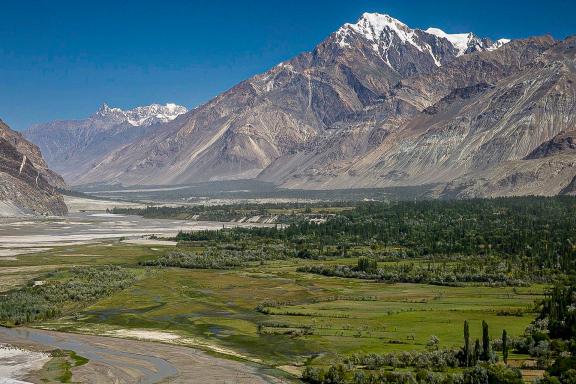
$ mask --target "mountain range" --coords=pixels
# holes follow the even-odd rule
[[[160,125],[171,121],[187,112],[187,108],[174,104],[163,105],[155,104],[139,107],[129,110],[123,110],[119,108],[112,108],[104,103],[93,115],[85,119],[79,120],[56,121],[37,125],[31,127],[23,133],[29,140],[37,144],[51,168],[72,182],[81,175],[95,167],[107,154],[125,145],[133,142],[153,132]]]
[[[271,182],[283,188],[332,189],[428,185],[438,197],[471,197],[536,194],[576,194],[576,153],[574,149],[576,110],[576,37],[558,41],[546,36],[515,40],[501,39],[494,41],[470,33],[448,34],[437,28],[415,29],[387,15],[365,13],[355,24],[345,24],[310,51],[301,54],[243,82],[193,110],[171,105],[172,114],[156,113],[154,118],[148,117],[147,108],[125,112],[105,106],[87,120],[53,122],[32,127],[23,134],[41,148],[49,164],[71,184],[118,183],[126,185],[162,185],[221,180],[252,179]]]

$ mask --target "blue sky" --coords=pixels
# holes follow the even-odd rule
[[[482,36],[516,38],[546,34],[561,38],[576,33],[576,2],[572,0],[520,1],[430,1],[339,0],[267,1],[106,1],[11,1],[3,0],[1,5],[0,36],[0,118],[16,129],[21,130],[34,123],[60,119],[82,118],[94,112],[101,103],[126,108],[157,102],[174,102],[190,107],[200,104],[244,79],[304,51],[309,50],[345,22],[355,22],[363,12],[388,13],[413,27],[424,28],[435,26],[451,33],[472,31]]]

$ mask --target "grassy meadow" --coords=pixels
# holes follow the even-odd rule
[[[297,266],[322,262],[296,259],[268,262],[231,270],[207,270],[139,267],[137,261],[168,251],[171,247],[148,246],[108,243],[97,245],[82,245],[51,250],[45,253],[21,256],[18,261],[3,262],[13,267],[44,264],[51,269],[63,269],[78,265],[118,264],[132,270],[139,278],[133,286],[97,301],[79,311],[59,319],[45,321],[39,326],[66,331],[81,331],[105,329],[141,329],[170,331],[208,343],[275,366],[312,364],[327,365],[338,360],[339,356],[355,353],[379,353],[408,350],[424,350],[431,335],[437,336],[443,348],[462,346],[462,330],[464,319],[471,323],[471,338],[481,338],[481,320],[489,322],[491,337],[498,338],[504,328],[513,336],[520,336],[534,316],[535,301],[542,298],[544,286],[515,287],[441,286],[402,283],[392,284],[372,281],[323,276],[297,272]],[[333,264],[352,264],[356,258],[330,259]],[[398,264],[383,261],[382,265]]]

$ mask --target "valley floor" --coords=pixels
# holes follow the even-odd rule
[[[22,328],[12,329],[0,328],[0,342],[26,346],[37,349],[57,348],[64,350],[71,350],[89,360],[83,364],[73,367],[74,382],[89,383],[140,383],[144,384],[165,382],[176,383],[225,383],[229,382],[240,383],[280,383],[281,380],[268,375],[258,367],[239,362],[213,356],[196,349],[143,341],[137,341],[118,338],[73,334]],[[64,379],[65,369],[44,365],[47,359],[40,360],[40,365],[29,367],[35,371],[23,377],[21,371],[18,376],[26,382],[36,383],[51,382],[70,382]],[[29,352],[30,355],[38,355],[38,352]],[[56,375],[53,371],[63,371]]]
[[[343,361],[343,357],[372,353],[381,354],[428,350],[433,335],[440,349],[453,350],[462,347],[464,322],[469,321],[471,340],[482,338],[482,321],[490,325],[489,333],[492,340],[498,339],[505,329],[511,338],[520,338],[536,315],[536,302],[542,299],[547,286],[530,280],[522,284],[484,284],[461,282],[457,284],[387,283],[381,280],[328,276],[310,272],[314,266],[356,268],[363,254],[397,255],[402,249],[389,245],[370,246],[359,243],[349,248],[346,256],[335,253],[321,259],[295,257],[278,253],[278,258],[245,259],[239,264],[226,269],[206,269],[190,266],[171,267],[147,262],[180,252],[201,255],[219,250],[225,257],[238,257],[235,243],[217,243],[218,249],[207,240],[169,242],[162,240],[140,241],[145,233],[171,234],[180,227],[187,230],[219,228],[223,224],[156,219],[104,214],[84,214],[63,219],[40,221],[5,220],[0,227],[0,293],[9,293],[24,287],[49,286],[67,286],[73,276],[72,271],[112,265],[120,267],[132,280],[117,289],[87,301],[65,300],[61,313],[30,321],[29,328],[0,329],[0,342],[50,351],[52,359],[25,379],[30,382],[90,382],[151,383],[172,382],[241,383],[290,382],[298,380],[306,367],[330,367]],[[377,268],[384,270],[405,267],[451,269],[463,264],[465,259],[438,261],[415,256],[409,259],[373,259]],[[242,255],[272,255],[283,240],[272,243],[272,238],[254,241]],[[510,351],[510,365],[529,369],[534,358]],[[530,369],[524,375],[542,376],[542,371]],[[336,207],[329,210],[347,212],[348,208]],[[462,367],[453,367],[448,372],[462,372]],[[200,232],[199,236],[209,236],[212,232]],[[133,239],[122,239],[127,233]]]
[[[14,260],[1,260],[3,291],[21,285],[33,278],[40,279],[49,271],[80,265],[119,264],[136,270],[144,276],[131,287],[99,301],[75,314],[37,324],[36,328],[73,334],[49,333],[55,337],[90,342],[134,352],[147,345],[146,351],[176,364],[185,356],[212,370],[213,365],[219,369],[210,374],[226,376],[238,371],[241,375],[256,375],[256,368],[240,368],[236,363],[227,369],[227,360],[209,360],[211,356],[186,347],[198,348],[217,355],[265,366],[275,367],[289,375],[300,375],[305,364],[328,365],[342,355],[357,353],[423,350],[431,335],[438,336],[443,347],[456,347],[462,344],[462,325],[464,320],[471,321],[472,337],[480,337],[482,319],[490,323],[490,334],[496,339],[505,327],[511,336],[520,336],[533,318],[532,309],[535,301],[541,297],[544,286],[518,287],[441,287],[422,284],[385,284],[361,280],[327,277],[296,272],[298,265],[322,263],[318,261],[289,260],[269,262],[240,270],[199,270],[172,268],[145,271],[135,263],[169,251],[174,246],[115,243],[109,241],[96,244],[83,244],[54,247],[47,251],[17,256]],[[91,375],[98,375],[101,368],[97,365],[93,368],[72,369],[75,381],[82,382]],[[335,259],[328,262],[336,264],[353,263],[356,259]],[[122,366],[113,369],[115,377],[124,377]],[[115,337],[94,339],[77,334]],[[164,343],[143,344],[139,339]],[[512,355],[511,359],[523,360],[526,356]],[[82,349],[68,347],[85,357]],[[197,374],[193,364],[187,372]],[[267,307],[267,311],[257,311],[258,306]],[[133,377],[125,382],[136,382]],[[138,375],[132,368],[131,374]]]

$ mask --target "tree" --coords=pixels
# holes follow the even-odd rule
[[[324,383],[329,384],[339,384],[344,383],[345,377],[345,373],[342,365],[337,365],[339,366],[330,366],[324,378]]]
[[[465,364],[466,366],[470,366],[471,355],[470,344],[470,337],[469,324],[467,320],[465,320],[464,323],[464,346]]]
[[[474,349],[472,365],[476,365],[480,358],[482,353],[479,339],[476,339]]]
[[[502,343],[503,359],[505,364],[507,364],[508,356],[508,348],[507,331],[504,329],[502,333]]]
[[[320,384],[324,382],[325,376],[326,374],[322,368],[317,368],[307,366],[304,370],[302,374],[302,380],[305,382],[313,384]]]
[[[439,349],[439,345],[440,341],[438,337],[434,335],[432,335],[427,343],[427,349],[431,351],[435,351]]]
[[[488,361],[490,360],[490,341],[489,334],[488,325],[483,319],[482,324],[482,353],[481,360]]]
[[[359,257],[357,263],[357,269],[364,272],[371,273],[376,272],[377,268],[377,261],[373,259],[371,259],[367,257]]]

